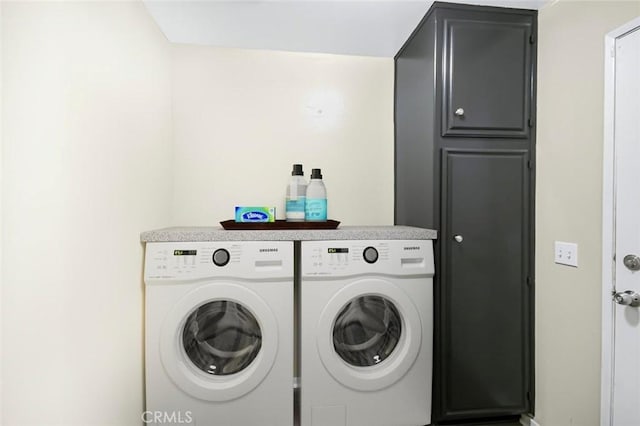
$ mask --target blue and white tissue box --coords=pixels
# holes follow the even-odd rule
[[[276,212],[275,207],[255,206],[251,206],[247,207],[243,206],[235,206],[235,222],[240,222],[244,223],[249,222],[275,222]]]

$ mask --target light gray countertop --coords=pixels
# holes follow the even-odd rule
[[[141,242],[176,242],[199,241],[309,241],[316,240],[320,241],[343,240],[421,240],[437,238],[437,231],[429,229],[405,226],[339,226],[338,229],[298,230],[225,230],[221,227],[172,227],[142,232],[140,236]]]

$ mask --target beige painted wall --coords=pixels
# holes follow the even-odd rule
[[[138,243],[140,231],[169,224],[171,149],[170,56],[168,44],[140,2],[2,2],[2,106],[3,118],[2,177],[3,231],[2,306],[2,424],[6,426],[116,426],[139,425],[143,402],[143,325],[142,246]]]
[[[220,221],[233,218],[235,205],[276,205],[278,218],[284,218],[284,196],[293,163],[303,163],[307,180],[313,168],[321,168],[328,195],[329,218],[340,220],[345,225],[391,225],[393,221],[393,59],[232,49],[178,45],[172,47],[173,59],[174,189],[173,194],[174,224],[215,225]]]
[[[537,422],[542,426],[582,426],[599,425],[601,320],[601,240],[604,67],[604,35],[640,15],[640,1],[569,1],[561,0],[542,9],[539,14],[539,45],[538,104],[536,248],[536,348]],[[555,240],[576,242],[579,246],[579,268],[574,268],[553,264],[553,249]]]
[[[304,162],[308,177],[311,167],[322,167],[329,193],[330,215],[346,224],[391,224],[393,220],[393,60],[169,45],[140,2],[2,2],[2,168],[2,314],[1,423],[6,426],[53,425],[139,425],[143,402],[142,246],[138,244],[139,231],[175,224],[212,225],[232,216],[234,204],[274,204],[281,209],[292,162]]]

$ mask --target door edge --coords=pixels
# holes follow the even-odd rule
[[[611,295],[614,287],[614,265],[613,260],[615,253],[615,206],[614,202],[615,190],[615,155],[615,134],[614,130],[615,116],[615,67],[616,63],[615,50],[616,40],[635,30],[640,30],[640,18],[636,18],[630,22],[612,31],[605,35],[604,64],[604,116],[603,161],[602,242],[602,307],[601,378],[601,399],[600,422],[601,426],[613,426],[611,405],[613,401],[614,357],[614,313]]]

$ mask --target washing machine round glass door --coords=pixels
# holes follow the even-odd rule
[[[350,365],[357,367],[369,367],[382,362],[390,357],[396,348],[402,334],[402,318],[395,304],[390,300],[382,296],[368,294],[351,299],[340,311],[337,315],[332,329],[334,349],[339,356]]]
[[[407,294],[397,285],[383,279],[367,279],[351,283],[339,290],[329,301],[322,312],[317,330],[318,349],[323,365],[336,380],[346,386],[357,390],[368,391],[378,390],[390,386],[406,374],[415,361],[420,349],[422,337],[422,328],[419,314],[414,304]]]
[[[184,391],[197,398],[210,401],[224,401],[237,398],[253,390],[264,378],[274,363],[278,343],[277,324],[274,314],[261,297],[246,287],[230,283],[218,283],[200,286],[183,297],[174,307],[163,324],[161,338],[161,357],[163,365],[173,382]]]
[[[237,374],[249,366],[255,359],[260,351],[262,340],[262,333],[259,323],[248,307],[240,303],[229,300],[215,300],[201,305],[188,316],[182,331],[182,345],[189,360],[198,368],[207,374],[221,376]]]

